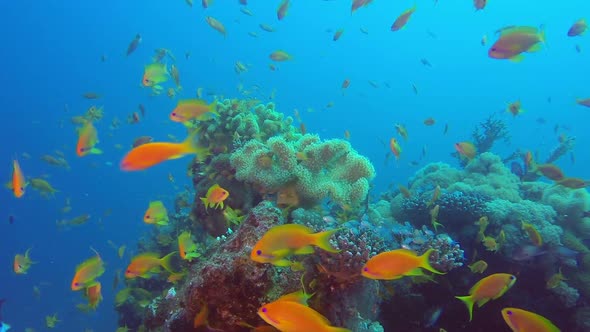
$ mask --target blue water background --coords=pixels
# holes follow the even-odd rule
[[[472,128],[493,112],[508,123],[512,139],[510,145],[498,144],[492,150],[504,156],[519,148],[534,151],[545,157],[557,145],[556,124],[570,128],[564,133],[577,137],[576,164],[564,157],[558,163],[568,175],[588,178],[588,109],[575,105],[575,97],[589,97],[589,37],[567,38],[566,31],[581,13],[590,13],[590,3],[583,0],[555,1],[491,1],[485,11],[475,12],[470,1],[417,1],[418,9],[404,30],[395,33],[389,30],[394,18],[415,2],[378,0],[350,16],[350,1],[294,1],[288,16],[279,23],[275,16],[279,1],[249,1],[254,18],[240,13],[238,1],[217,1],[205,11],[197,0],[192,10],[182,1],[61,1],[34,2],[4,1],[0,4],[2,83],[0,102],[0,165],[4,165],[5,181],[10,177],[12,157],[18,157],[27,177],[49,176],[48,180],[60,191],[53,200],[45,200],[30,189],[23,199],[16,200],[7,189],[0,191],[0,298],[8,298],[2,316],[18,331],[28,327],[43,330],[45,316],[55,313],[60,317],[59,330],[74,331],[92,327],[95,331],[113,331],[117,327],[111,285],[115,270],[124,268],[130,259],[129,254],[121,261],[106,240],[133,248],[135,243],[150,228],[140,220],[149,201],[162,198],[171,207],[173,195],[178,192],[166,177],[172,172],[179,187],[190,183],[185,170],[188,159],[172,161],[144,172],[123,173],[116,166],[136,136],[147,134],[164,141],[169,133],[182,139],[186,129],[167,118],[176,101],[163,96],[149,97],[150,91],[139,87],[144,65],[149,64],[155,48],[166,47],[175,54],[184,89],[179,98],[194,97],[197,87],[231,98],[240,98],[236,86],[241,82],[246,90],[256,83],[264,94],[258,98],[266,102],[275,88],[277,108],[289,116],[297,108],[309,132],[321,134],[322,138],[343,138],[345,129],[350,131],[352,146],[372,160],[378,173],[372,195],[385,190],[390,183],[405,183],[417,169],[408,163],[419,158],[424,145],[429,153],[420,165],[441,160],[457,166],[457,161],[449,156],[455,142],[469,140]],[[547,47],[518,63],[488,59],[487,49],[495,39],[493,32],[506,25],[546,25]],[[84,302],[80,294],[69,289],[75,266],[92,255],[91,246],[99,251],[107,263],[107,271],[102,278],[105,299],[96,312],[88,315],[78,312],[74,304]],[[93,104],[104,106],[106,117],[97,125],[104,155],[79,158],[74,153],[77,136],[69,118],[82,114]],[[395,135],[394,123],[406,125],[410,140],[401,142],[403,150],[401,160],[384,162],[388,148],[380,143]],[[139,125],[124,124],[112,133],[107,127],[114,116],[123,120],[141,104],[147,108],[147,116]],[[27,276],[12,273],[13,256],[31,247],[34,264]],[[72,168],[70,172],[44,164],[39,157],[56,149],[64,151]],[[55,221],[84,213],[92,214],[90,223],[68,230],[57,230]],[[277,71],[269,71],[269,53],[282,48],[294,57],[292,62],[280,63]],[[226,39],[204,22],[208,14],[224,22],[228,32]],[[515,119],[503,112],[508,103],[520,99],[526,112]],[[144,37],[137,51],[126,58],[127,45],[138,32]],[[96,102],[83,99],[80,95],[91,90],[105,96]],[[71,197],[73,211],[64,216],[59,211],[66,197]],[[237,76],[233,68],[237,60],[249,65],[249,71]],[[278,31],[270,34],[258,28],[259,23],[272,24]],[[333,32],[345,28],[340,41],[332,42]],[[437,125],[425,127],[421,121],[434,116]],[[41,300],[33,297],[33,285],[41,286]],[[483,34],[488,34],[488,47],[479,45]],[[348,77],[352,83],[343,93],[341,84]],[[429,59],[434,68],[422,66],[420,58]],[[442,135],[444,124],[450,125],[448,135]],[[15,215],[15,224],[8,224],[8,215]],[[370,79],[380,84],[377,89],[367,83]],[[21,158],[23,151],[33,156],[30,160]],[[548,124],[537,124],[536,118],[545,118]],[[258,39],[247,35],[248,31],[258,32]],[[411,84],[418,86],[418,96],[413,93]],[[368,28],[368,36],[360,32],[359,27]],[[106,209],[112,209],[112,216],[104,216]],[[115,149],[115,144],[123,144],[125,149]],[[578,43],[583,53],[574,51]],[[324,108],[331,101],[335,107]]]

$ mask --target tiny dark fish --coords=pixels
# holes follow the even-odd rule
[[[578,53],[581,53],[581,49],[580,45],[576,45],[575,48]]]
[[[0,299],[0,322],[2,322],[2,314],[1,310],[3,305],[5,304],[6,300],[7,299]]]
[[[522,166],[521,163],[514,161],[513,161],[510,166],[512,167],[510,168],[512,173],[522,179],[523,175],[524,175],[524,171]]]
[[[548,103],[552,103],[552,98],[551,97],[547,97],[547,101]]]
[[[9,224],[14,224],[15,218],[13,215],[9,215],[8,220]]]
[[[138,107],[143,118],[144,117],[145,119],[146,111],[145,106],[143,104],[139,104],[139,106]]]
[[[443,130],[443,135],[446,135],[448,131],[449,127],[448,124],[445,124],[444,131]]]
[[[429,328],[435,326],[439,319],[441,315],[443,310],[442,307],[437,307],[427,311],[425,314],[425,327]]]
[[[548,251],[541,248],[533,245],[523,245],[523,246],[516,248],[511,255],[512,259],[519,262],[532,260],[534,258],[546,254]]]
[[[139,146],[153,141],[153,137],[149,136],[141,136],[137,138],[136,138],[133,143],[133,148],[137,147]]]
[[[540,117],[536,119],[536,122],[539,124],[546,124],[547,122],[544,118]]]
[[[140,43],[142,39],[140,34],[137,34],[133,40],[130,43],[127,50],[127,56],[128,56],[136,50]]]
[[[426,58],[422,58],[420,61],[423,65],[428,67],[432,67],[432,65]]]

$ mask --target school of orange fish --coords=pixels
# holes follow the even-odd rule
[[[175,159],[187,154],[206,155],[207,151],[197,146],[194,137],[198,130],[198,121],[217,115],[215,102],[208,104],[200,99],[179,100],[177,107],[170,113],[170,120],[183,123],[191,130],[184,142],[153,142],[150,136],[139,138],[120,163],[121,170],[128,171],[144,170],[168,160]],[[330,236],[340,229],[316,233],[304,226],[291,224],[272,227],[251,250],[251,261],[263,264],[267,263],[282,267],[288,266],[295,270],[302,268],[299,264],[288,260],[291,255],[313,254],[315,247],[334,253],[340,252],[330,244]],[[327,319],[306,304],[310,296],[303,290],[282,297],[261,307],[258,312],[261,318],[279,331],[350,331],[345,328],[332,327]],[[425,270],[435,274],[443,274],[430,266],[429,257],[432,249],[420,256],[406,248],[381,253],[369,259],[360,273],[364,277],[377,280],[393,280],[408,276],[423,276]],[[538,52],[545,41],[543,27],[510,26],[498,30],[498,39],[490,48],[488,54],[490,58],[522,61],[524,53]],[[71,291],[82,291],[88,302],[88,308],[95,309],[102,300],[100,277],[106,270],[99,252],[93,256],[76,267],[71,284]],[[516,276],[498,272],[483,278],[471,288],[468,295],[456,297],[465,303],[471,321],[475,303],[480,307],[489,301],[499,298],[515,284]],[[169,280],[179,280],[184,276],[172,268],[170,259],[178,253],[173,252],[161,258],[159,254],[148,252],[134,256],[124,273],[126,278],[148,278],[162,268],[171,274]],[[504,308],[500,313],[512,331],[560,331],[549,320],[532,312],[517,308]],[[98,134],[92,119],[80,118],[76,151],[79,158],[100,153]],[[145,67],[141,84],[158,94],[164,89],[159,85],[172,76],[179,86],[179,72],[173,65],[170,72],[165,64],[156,61]],[[536,165],[529,151],[525,157],[525,163],[532,169],[565,186],[577,188],[586,184],[564,176],[556,166],[549,164]],[[144,215],[144,223],[160,225],[168,225],[168,213],[162,201],[152,201]],[[201,199],[206,208],[222,209],[230,193],[218,185],[213,185]],[[33,180],[26,179],[18,161],[14,158],[11,187],[14,197],[22,198]],[[197,246],[193,241],[189,232],[183,232],[178,238],[178,252],[181,258],[189,261],[198,257]],[[26,274],[33,264],[29,249],[23,254],[16,254],[13,269],[16,274]],[[390,31],[398,31],[407,27],[417,8],[416,4],[396,17]],[[457,142],[455,148],[459,155],[469,161],[478,154],[472,142]],[[566,33],[570,37],[583,35],[587,28],[586,21],[580,18]],[[277,20],[283,20],[289,14],[290,0],[282,0],[277,9]],[[292,61],[293,57],[285,51],[277,50],[268,56],[275,62]],[[219,20],[207,15],[206,22],[219,33],[226,35],[226,28]],[[395,138],[390,138],[390,152],[398,159],[402,153],[401,143]],[[508,105],[506,111],[516,117],[524,111],[519,100]],[[533,226],[523,223],[523,228],[535,243],[542,241]],[[194,327],[208,324],[206,307],[194,319]],[[374,0],[352,0],[351,13],[371,4]],[[142,41],[139,33],[128,46],[127,55],[133,53]],[[487,263],[479,261],[468,267],[473,271],[481,273],[486,269]],[[49,156],[43,160],[54,165],[67,166],[67,161]],[[41,179],[37,179],[37,187],[51,194],[52,187]],[[495,246],[495,239],[486,236],[480,231],[482,239],[488,248]],[[484,10],[488,0],[473,0],[476,10]],[[56,315],[47,317],[47,327],[54,327],[59,320]],[[241,10],[245,15],[252,15],[245,0],[240,0]],[[407,130],[399,124],[394,127],[402,138],[407,138]],[[84,223],[90,216],[83,215],[68,222],[72,224]],[[590,107],[590,98],[576,100],[579,105]],[[140,114],[136,112],[129,117],[131,123],[140,121]],[[345,30],[339,29],[334,34],[333,41],[339,40]],[[437,121],[431,117],[424,119],[424,125],[431,126]],[[341,83],[341,89],[347,89],[351,83],[348,78]],[[203,9],[212,6],[212,0],[202,0]],[[83,97],[90,99],[100,98],[98,94],[88,93]],[[238,62],[236,71],[247,70],[246,66]],[[262,30],[272,31],[272,27],[261,25]],[[160,54],[160,58],[171,55],[164,50]],[[486,220],[480,220],[480,226],[485,230]],[[436,216],[433,216],[433,226],[437,229]],[[118,250],[120,257],[126,248],[122,247]],[[116,331],[127,331],[126,326]],[[192,0],[186,0],[187,4],[192,5]],[[484,36],[483,45],[488,40]],[[140,106],[141,114],[145,110]]]

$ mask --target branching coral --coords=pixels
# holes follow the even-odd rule
[[[478,153],[488,152],[492,147],[495,141],[502,139],[507,142],[511,139],[506,125],[504,121],[495,118],[495,117],[492,113],[485,121],[481,123],[473,130],[472,135],[474,141],[474,145],[476,146]]]

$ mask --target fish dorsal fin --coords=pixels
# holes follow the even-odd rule
[[[395,250],[398,253],[400,253],[414,256],[418,256],[416,252],[412,250],[403,248]]]

